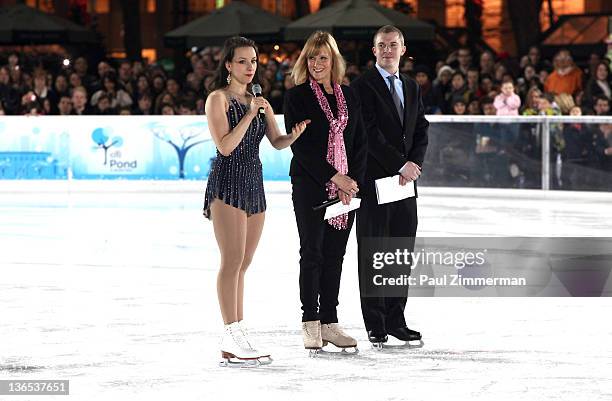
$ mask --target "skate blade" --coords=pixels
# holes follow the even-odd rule
[[[330,357],[347,358],[353,356],[355,356],[359,354],[359,349],[356,347],[352,347],[348,348],[343,348],[337,351],[335,349],[334,351],[328,350],[321,350],[318,355],[320,357]]]
[[[309,358],[315,358],[322,354],[322,350],[319,348],[315,348],[317,349],[308,349],[309,353]]]
[[[384,343],[380,342],[376,342],[374,343],[370,343],[372,344],[372,348],[377,351],[381,351],[383,350],[385,346]]]
[[[381,351],[385,349],[418,349],[423,347],[425,343],[421,340],[416,340],[411,342],[409,341],[399,344],[377,343],[372,343],[372,347],[376,350]]]
[[[423,348],[425,344],[423,340],[417,340],[413,341],[407,341],[405,345],[405,347],[409,348],[410,349],[414,349]]]
[[[255,368],[260,366],[263,364],[259,360],[255,359],[242,360],[238,359],[239,360],[233,359],[227,359],[219,362],[219,367],[238,368]]]
[[[357,355],[359,352],[357,345],[353,346],[340,347],[330,342],[325,341],[323,342],[324,348],[330,343],[333,347],[329,347],[320,350],[322,354],[329,355],[334,356],[332,355],[348,356]]]
[[[222,361],[218,364],[222,367],[233,367],[231,368],[238,367],[243,368],[257,367],[262,365],[262,364],[258,357],[248,358],[240,358],[233,354],[228,352],[222,351]]]
[[[265,365],[270,365],[273,361],[272,357],[268,355],[267,356],[263,356],[257,359],[262,366]]]

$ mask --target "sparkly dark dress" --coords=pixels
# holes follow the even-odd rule
[[[263,183],[262,166],[259,156],[259,145],[265,134],[267,128],[265,118],[258,116],[252,120],[242,140],[229,156],[224,156],[217,150],[216,157],[212,164],[205,194],[203,213],[205,217],[211,219],[210,206],[215,198],[220,200],[231,206],[244,210],[248,216],[266,211],[266,203]],[[230,130],[234,128],[246,114],[250,108],[246,105],[241,103],[236,98],[230,98],[227,114]]]

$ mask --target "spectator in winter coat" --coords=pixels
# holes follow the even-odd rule
[[[465,80],[465,76],[460,72],[455,72],[452,77],[451,84],[451,90],[446,96],[446,113],[453,114],[453,103],[458,100],[462,100],[465,106],[467,105],[471,96],[471,92],[469,91]]]
[[[437,114],[442,112],[438,107],[440,100],[435,97],[436,93],[430,80],[430,71],[428,67],[424,65],[417,65],[414,69],[415,74],[415,78],[420,87],[422,99],[425,110],[425,114]]]
[[[545,79],[545,91],[555,94],[565,93],[573,95],[582,89],[582,71],[574,65],[570,52],[567,50],[560,50],[554,58],[554,62],[555,70]]]
[[[612,91],[609,76],[609,68],[607,64],[603,62],[601,62],[596,66],[594,76],[587,82],[585,90],[585,102],[587,107],[595,104],[596,98],[602,96],[608,99],[612,99]]]

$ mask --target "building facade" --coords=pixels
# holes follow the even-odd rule
[[[230,2],[232,0],[131,0],[139,3],[143,56],[151,60],[172,55],[172,49],[165,48],[163,44],[164,33],[191,20],[206,14]],[[40,10],[61,16],[74,18],[75,13],[79,13],[79,18],[102,34],[103,43],[111,57],[120,57],[125,54],[122,4],[127,0],[26,0],[25,3]],[[492,48],[498,51],[504,50],[514,54],[516,50],[510,20],[505,0],[480,0],[483,8],[482,19],[482,37]],[[403,0],[404,8],[418,19],[434,21],[440,26],[451,28],[465,27],[465,0]],[[296,18],[299,9],[315,12],[320,8],[322,0],[263,0],[243,0],[249,3],[261,7],[266,10],[292,19]],[[552,0],[554,15],[587,13],[612,12],[612,0]],[[549,26],[548,2],[544,0],[544,7],[541,14],[541,23],[543,30]],[[382,5],[392,8],[398,0],[378,0]],[[14,4],[16,0],[0,0],[0,5]],[[336,0],[325,0],[331,2]]]

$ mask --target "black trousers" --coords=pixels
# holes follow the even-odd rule
[[[361,257],[362,243],[366,237],[415,237],[418,223],[416,197],[378,206],[375,191],[368,191],[363,193],[361,206],[357,213],[357,236],[359,255],[358,261],[360,285],[360,291],[364,288],[361,281],[367,277],[371,277],[372,265]],[[362,290],[361,297],[361,308],[366,330],[379,330],[383,331],[406,326],[404,312],[407,301],[407,288],[406,295],[399,297],[365,297]]]
[[[313,211],[312,207],[321,203],[327,199],[326,191],[309,178],[305,177],[292,177],[292,196],[298,231],[300,239],[300,275],[299,279],[300,295],[302,306],[302,321],[320,320],[322,324],[338,323],[337,314],[338,297],[343,259],[345,254],[347,242],[354,219],[354,212],[349,213],[348,229],[338,230],[323,220],[325,210]]]

